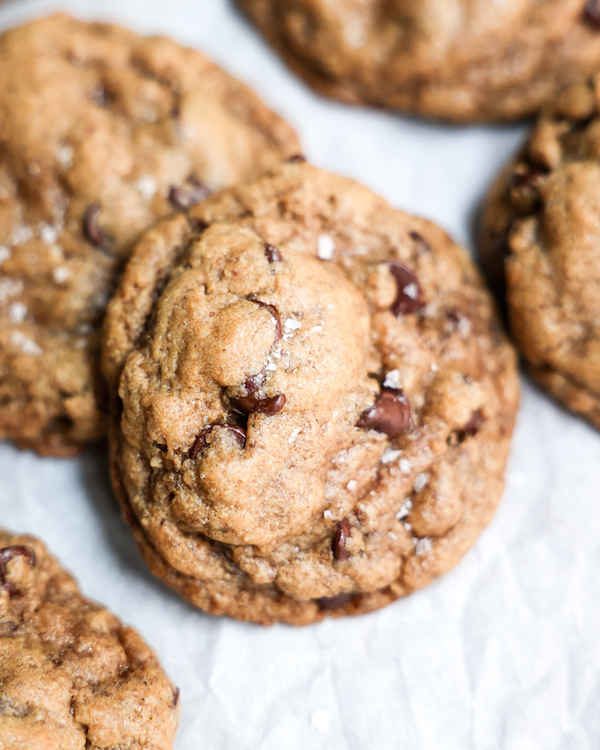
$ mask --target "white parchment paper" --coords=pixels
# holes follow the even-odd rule
[[[0,526],[41,536],[79,580],[86,594],[104,603],[144,634],[181,690],[183,712],[176,750],[418,750],[598,750],[600,743],[600,434],[557,406],[523,378],[522,403],[509,464],[505,496],[494,521],[458,568],[425,590],[370,616],[322,623],[302,630],[278,625],[269,629],[206,616],[185,603],[150,575],[135,548],[111,494],[104,453],[98,449],[73,460],[46,460],[0,442]],[[83,18],[118,21],[143,33],[164,33],[202,51],[257,90],[264,99],[296,127],[308,158],[321,167],[357,178],[401,208],[434,219],[461,242],[472,245],[471,219],[487,184],[524,135],[523,126],[458,128],[429,124],[376,111],[351,108],[317,97],[291,74],[226,0],[13,0],[0,8],[0,30],[50,10],[66,9]]]

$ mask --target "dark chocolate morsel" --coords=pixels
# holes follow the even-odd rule
[[[396,280],[397,286],[397,295],[391,307],[392,312],[397,316],[409,314],[413,313],[425,304],[421,301],[421,290],[417,279],[414,273],[404,265],[396,262],[389,262],[390,271]]]
[[[585,7],[585,14],[588,20],[595,26],[600,27],[600,0],[587,0]]]
[[[176,687],[174,691],[172,702],[172,704],[173,708],[177,707],[180,697],[180,692],[179,688]]]
[[[478,433],[484,418],[482,409],[478,409],[473,412],[469,420],[464,427],[457,431],[458,442],[463,442],[468,437],[473,437]]]
[[[84,234],[90,243],[99,248],[104,248],[106,245],[106,236],[98,226],[98,218],[102,210],[100,203],[93,203],[87,210],[84,219],[83,226]]]
[[[301,154],[296,154],[289,157],[284,161],[287,163],[304,163],[306,162],[306,158]]]
[[[212,425],[202,431],[197,437],[188,454],[190,459],[195,460],[200,453],[208,446],[207,436],[216,428],[223,428],[228,430],[236,440],[241,447],[244,447],[246,442],[246,433],[244,429],[237,425],[224,423]]]
[[[282,333],[282,329],[280,316],[277,310],[274,306],[256,299],[251,298],[248,300],[268,310],[272,316],[275,322],[276,328],[276,332],[275,345],[280,341]]]
[[[36,565],[36,558],[34,550],[24,545],[14,545],[0,549],[0,583],[7,591],[10,597],[17,594],[19,589],[10,582],[6,580],[6,567],[9,561],[18,556],[24,556],[32,567]]]
[[[323,597],[317,600],[317,601],[321,610],[331,610],[343,607],[350,603],[353,598],[351,594],[339,594],[332,597]]]
[[[179,187],[171,186],[169,193],[169,199],[173,206],[182,210],[186,210],[198,204],[212,194],[210,188],[200,181],[194,178],[189,180],[186,187]]]
[[[269,262],[270,263],[281,262],[283,259],[280,251],[274,246],[270,244],[266,243],[265,246],[265,254]]]
[[[409,234],[410,238],[414,241],[417,246],[418,250],[422,252],[431,252],[431,247],[429,243],[419,232],[415,231],[411,231]]]
[[[391,439],[399,435],[408,427],[411,414],[410,407],[408,400],[402,391],[385,387],[377,397],[375,403],[361,414],[357,426],[361,428],[376,430],[385,434]]]
[[[273,397],[262,396],[252,393],[247,393],[247,395],[237,398],[231,399],[231,404],[234,409],[244,414],[257,413],[262,413],[268,416],[273,416],[281,411],[285,405],[286,399],[285,395],[279,394]]]
[[[346,542],[350,535],[351,529],[348,519],[343,519],[340,523],[332,542],[332,549],[334,557],[337,560],[343,561],[349,559],[350,553],[346,547]]]

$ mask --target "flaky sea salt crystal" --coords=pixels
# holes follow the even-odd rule
[[[324,518],[329,520],[333,519],[333,515],[331,511],[327,509],[323,511],[323,516]]]
[[[8,306],[8,310],[9,316],[12,322],[16,323],[20,323],[24,321],[27,315],[28,310],[27,306],[23,303],[17,301]]]
[[[410,298],[414,300],[418,298],[419,294],[419,289],[417,284],[413,282],[414,283],[407,284],[402,290],[405,295]]]
[[[355,491],[358,486],[358,484],[356,480],[350,479],[352,480],[349,480],[346,486],[346,489],[350,491]]]
[[[299,427],[293,430],[288,439],[288,443],[293,443],[301,432],[301,428]]]
[[[381,463],[385,464],[389,464],[397,460],[400,456],[402,452],[401,450],[395,450],[387,447],[383,454],[381,459]]]
[[[400,370],[394,369],[387,373],[383,382],[383,386],[387,388],[400,389],[401,385],[401,375]]]
[[[423,537],[425,538],[418,539],[415,545],[415,551],[417,555],[423,555],[428,553],[432,548],[432,543],[429,537]]]
[[[300,322],[291,318],[287,318],[284,322],[284,329],[289,332],[291,331],[298,330],[301,326]]]
[[[70,145],[66,144],[62,144],[58,146],[56,152],[56,156],[57,160],[62,166],[67,168],[72,167],[73,157],[73,149]]]
[[[11,342],[22,350],[24,354],[33,355],[38,355],[42,353],[42,350],[35,342],[20,331],[13,331],[11,334]]]
[[[425,473],[420,473],[415,477],[414,484],[414,488],[415,492],[419,492],[428,484],[429,476]]]
[[[58,232],[54,227],[49,224],[42,224],[39,231],[40,236],[45,245],[53,245],[56,241],[58,236]]]
[[[398,512],[396,513],[395,518],[400,521],[407,517],[412,509],[413,508],[413,504],[410,498],[406,498],[403,502]]]
[[[334,256],[336,247],[334,239],[329,234],[320,234],[317,240],[317,254],[320,259],[325,260],[331,260]]]
[[[66,282],[70,278],[71,274],[70,270],[64,266],[57,266],[54,270],[52,275],[55,282],[59,284]]]
[[[157,184],[155,179],[150,175],[143,175],[136,181],[135,185],[138,191],[144,198],[148,199],[152,198],[155,194],[157,190]]]
[[[0,266],[7,260],[11,257],[11,252],[9,248],[5,246],[1,245],[0,246]]]
[[[403,473],[410,473],[412,470],[412,464],[410,460],[405,458],[401,458],[399,462],[400,471]]]

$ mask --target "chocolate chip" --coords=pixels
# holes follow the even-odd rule
[[[265,246],[265,254],[269,262],[269,263],[280,262],[283,260],[281,253],[276,247],[267,243]]]
[[[409,314],[413,313],[425,304],[421,301],[421,290],[416,277],[412,271],[402,264],[394,262],[389,263],[390,270],[396,281],[398,290],[397,295],[391,307],[392,312],[397,316]]]
[[[179,688],[175,688],[173,696],[172,703],[173,708],[177,707],[179,700],[180,696],[180,692]]]
[[[276,344],[280,341],[282,334],[282,329],[280,316],[277,310],[274,306],[256,299],[251,298],[248,300],[268,310],[272,316],[275,322],[276,328],[276,336],[274,344]]]
[[[296,154],[291,156],[286,159],[286,163],[304,163],[306,162],[306,158],[301,154]]]
[[[87,210],[85,215],[83,224],[84,234],[91,244],[99,248],[106,248],[107,240],[106,236],[98,226],[98,218],[103,209],[99,203],[93,203]]]
[[[350,537],[351,527],[348,519],[344,519],[340,523],[332,542],[332,549],[334,557],[337,560],[343,561],[350,558],[350,553],[346,547],[346,540]]]
[[[600,27],[600,0],[587,0],[585,7],[585,14],[588,20],[596,27]]]
[[[208,446],[207,436],[216,428],[223,428],[228,430],[236,440],[241,447],[244,447],[246,442],[246,432],[241,426],[224,423],[212,425],[203,430],[197,437],[188,454],[190,459],[195,460],[200,453]]]
[[[330,610],[340,608],[350,603],[352,599],[352,594],[339,594],[332,597],[323,597],[317,600],[317,601],[321,610]]]
[[[34,550],[24,545],[14,545],[0,549],[0,582],[8,592],[10,597],[18,593],[17,587],[6,579],[6,566],[12,559],[18,556],[24,556],[32,567],[36,565],[36,556]]]
[[[172,186],[169,191],[169,199],[175,208],[186,210],[198,204],[212,194],[210,188],[200,181],[192,177],[188,182],[186,187],[178,187]]]
[[[463,442],[466,438],[475,436],[479,431],[484,419],[482,410],[478,409],[473,412],[469,420],[463,428],[457,431],[458,442]]]
[[[429,243],[420,233],[412,230],[409,234],[410,238],[414,241],[417,246],[417,249],[422,252],[430,253],[432,249]]]
[[[245,395],[229,399],[233,408],[243,414],[257,413],[262,413],[268,416],[272,416],[280,412],[283,408],[287,399],[282,393],[272,397],[261,395],[260,390],[265,381],[265,374],[262,372],[257,375],[249,378],[244,382],[243,387],[245,391]]]
[[[401,434],[409,424],[411,414],[408,400],[401,390],[385,388],[377,397],[374,405],[365,410],[361,415],[357,424],[359,428],[373,429],[386,434],[389,438],[393,438]]]

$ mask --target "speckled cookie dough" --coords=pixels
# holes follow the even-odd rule
[[[263,105],[253,93],[196,52],[184,49],[165,38],[142,38],[116,26],[82,23],[65,16],[55,16],[9,31],[0,38],[0,434],[47,455],[69,455],[106,433],[98,368],[99,327],[118,272],[140,234],[159,218],[194,205],[212,191],[257,176],[300,148],[290,128]]]
[[[166,677],[153,653],[136,631],[124,625],[104,608],[84,598],[72,577],[50,556],[41,542],[34,538],[0,531],[0,746],[4,750],[126,750],[171,750],[179,716],[179,692]]]
[[[587,83],[566,88],[541,117],[521,153],[500,175],[489,196],[484,215],[481,248],[483,262],[494,285],[506,302],[511,331],[525,358],[530,372],[553,396],[600,429],[600,227],[600,75]]]
[[[600,2],[593,0],[501,0],[335,0],[237,0],[239,4],[291,66],[318,91],[350,103],[366,103],[437,118],[463,122],[514,119],[535,113],[567,80],[583,80],[600,66]]]
[[[434,225],[394,210],[360,184],[293,162],[251,184],[221,192],[190,212],[149,231],[135,250],[106,316],[102,365],[112,391],[111,448],[114,486],[136,539],[153,572],[197,606],[208,611],[267,624],[278,620],[298,624],[376,609],[423,586],[456,564],[491,518],[502,492],[504,468],[518,400],[514,352],[502,334],[489,296],[467,254]]]

